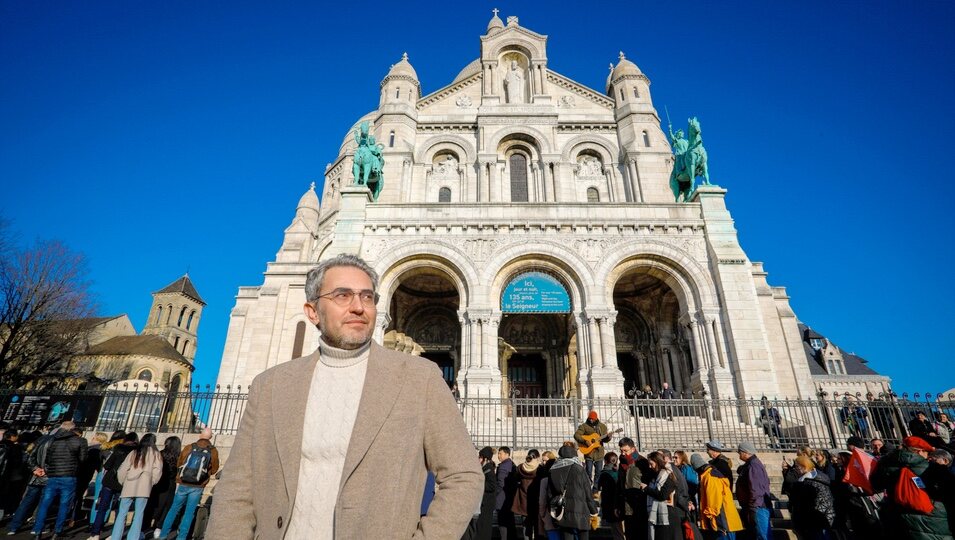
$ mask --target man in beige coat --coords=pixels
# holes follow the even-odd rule
[[[378,275],[358,256],[343,255],[325,261],[309,272],[306,283],[305,315],[323,332],[318,352],[279,365],[260,374],[251,385],[248,405],[216,491],[206,538],[211,540],[274,539],[303,540],[339,539],[460,538],[482,494],[483,476],[473,457],[474,449],[453,398],[436,365],[427,360],[385,349],[371,341],[376,315]],[[426,516],[419,516],[427,471],[434,473],[437,490]]]

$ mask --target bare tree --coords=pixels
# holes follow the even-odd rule
[[[68,376],[64,372],[70,358],[84,349],[90,329],[89,317],[95,312],[89,289],[85,258],[58,241],[38,241],[32,246],[21,248],[11,241],[6,223],[0,223],[0,388],[20,388],[30,383],[36,384],[61,382]]]

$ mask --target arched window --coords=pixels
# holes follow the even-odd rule
[[[292,359],[298,358],[302,356],[306,326],[305,321],[299,321],[296,326],[294,341],[293,342]]]
[[[173,307],[170,303],[167,307],[167,314],[166,325],[170,324],[171,320],[172,310],[173,312]]]
[[[511,197],[511,202],[528,202],[527,159],[523,154],[515,153],[509,157]]]
[[[187,308],[186,306],[183,306],[178,317],[177,324],[178,327],[182,327],[183,319],[185,315]]]
[[[643,137],[643,140],[645,147],[650,147],[650,141],[648,133],[645,129],[642,133]]]
[[[637,87],[634,87],[633,91],[634,95],[634,98],[639,98],[639,91]]]
[[[391,130],[389,137],[389,147],[394,147],[395,141],[395,131]]]
[[[196,311],[194,309],[192,312],[191,311],[187,320],[186,327],[187,330],[190,330]]]
[[[447,187],[443,187],[439,189],[438,202],[443,203],[447,203],[451,202],[451,189]]]
[[[190,343],[189,340],[185,340],[185,341],[182,348],[182,354],[185,356],[187,353],[188,348]]]
[[[626,99],[625,98],[624,90],[621,88],[619,91],[620,100],[622,101]]]
[[[593,187],[587,188],[587,203],[594,203],[599,202],[599,193],[597,189]]]
[[[174,347],[178,352],[179,347],[180,337],[178,336],[176,336],[174,342]]]
[[[138,380],[147,381],[151,381],[153,376],[152,371],[148,369],[144,369],[138,374],[137,378]]]
[[[160,304],[157,309],[157,315],[155,320],[155,324],[160,324],[163,310],[163,308]]]
[[[400,87],[396,89],[395,99],[400,98]]]

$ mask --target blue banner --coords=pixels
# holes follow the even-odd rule
[[[501,311],[505,313],[569,313],[571,309],[570,298],[565,288],[556,278],[541,272],[530,272],[519,275],[506,286],[502,299]]]

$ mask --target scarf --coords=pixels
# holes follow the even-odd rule
[[[551,467],[551,471],[575,464],[582,466],[578,457],[573,457],[571,458],[558,458],[555,464]]]
[[[668,506],[667,501],[660,501],[648,495],[647,500],[647,505],[649,516],[648,518],[651,525],[669,525],[668,514]],[[670,473],[667,469],[662,469],[658,474],[655,479],[650,482],[649,487],[660,490],[669,477]]]

